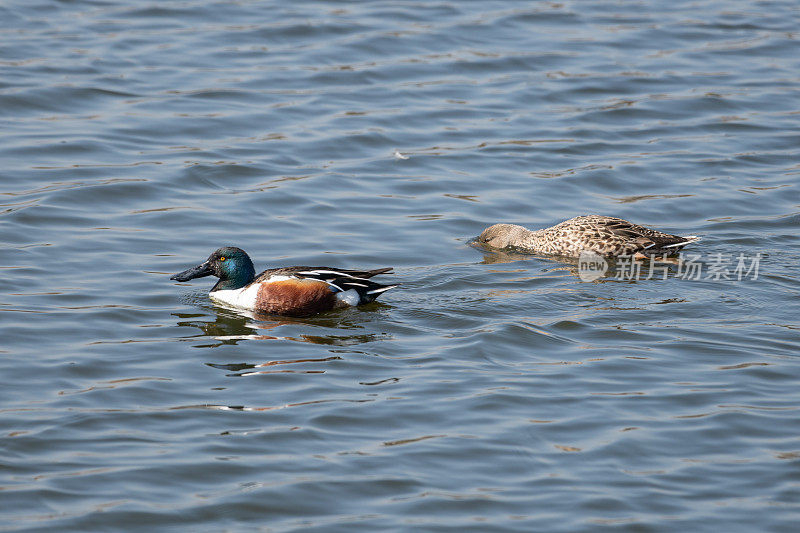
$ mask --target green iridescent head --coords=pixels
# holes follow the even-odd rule
[[[223,247],[212,253],[204,263],[174,275],[170,279],[182,282],[201,277],[212,275],[220,279],[211,291],[238,289],[247,285],[255,278],[255,271],[253,263],[245,251],[236,247]]]

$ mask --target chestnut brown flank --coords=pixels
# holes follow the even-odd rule
[[[335,295],[330,289],[326,283],[320,281],[307,279],[291,279],[283,281],[262,284],[256,298],[255,309],[262,312],[294,316],[306,316],[326,311],[332,309],[336,303]]]

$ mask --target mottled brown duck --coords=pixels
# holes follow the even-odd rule
[[[583,252],[592,252],[605,257],[630,255],[663,256],[676,255],[684,246],[699,239],[699,236],[677,236],[635,224],[619,218],[599,215],[584,215],[567,220],[551,227],[537,230],[530,230],[522,226],[509,224],[495,224],[485,229],[477,239],[478,244],[488,248],[513,250],[528,253],[536,253],[572,257],[577,257]]]

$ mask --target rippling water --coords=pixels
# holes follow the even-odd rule
[[[800,515],[799,329],[800,175],[798,4],[791,1],[621,2],[145,2],[31,1],[0,5],[0,237],[3,247],[0,306],[0,443],[0,531],[166,530],[365,531],[387,530],[566,531],[607,529],[645,531],[794,531]],[[501,220],[539,228],[585,212],[613,215],[703,239],[688,250],[706,270],[694,280],[668,265],[666,277],[581,281],[575,266],[538,257],[482,253],[466,244],[487,225]],[[300,320],[244,315],[208,301],[209,279],[178,285],[167,279],[227,243],[247,249],[259,267],[301,264],[360,267],[394,266],[400,286],[372,305]],[[758,262],[758,272],[739,281],[707,277],[708,269],[741,255]]]

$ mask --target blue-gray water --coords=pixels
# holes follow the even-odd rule
[[[795,531],[800,515],[800,238],[800,45],[797,1],[602,1],[138,2],[11,0],[0,5],[0,376],[0,531],[404,531]],[[687,249],[708,269],[717,257],[760,256],[759,273],[739,280],[681,278],[673,266],[665,279],[580,281],[574,266],[534,257],[482,253],[466,244],[487,225],[501,220],[539,228],[585,212],[612,215],[703,239]],[[209,302],[210,278],[179,285],[168,277],[228,243],[248,250],[259,268],[296,264],[394,268],[400,286],[372,306],[291,320],[245,316]]]

